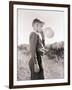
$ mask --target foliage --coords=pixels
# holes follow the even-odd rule
[[[57,42],[53,44],[49,45],[51,46],[46,46],[46,50],[47,49],[49,50],[44,54],[46,55],[50,58],[52,59],[53,58],[57,58],[59,60],[61,57],[63,60],[64,56],[64,42],[62,41],[63,42],[58,42],[57,44]]]

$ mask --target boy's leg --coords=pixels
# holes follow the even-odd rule
[[[39,52],[37,52],[37,59],[40,70],[40,71],[43,70],[42,63],[41,56]]]
[[[31,80],[35,79],[34,78],[34,63],[32,59],[30,59],[29,64],[29,66],[31,74]]]

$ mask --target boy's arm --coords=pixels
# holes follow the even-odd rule
[[[30,45],[31,57],[34,61],[35,59],[36,51],[37,39],[37,35],[33,32],[32,32],[29,39]]]

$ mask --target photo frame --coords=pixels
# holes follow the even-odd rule
[[[60,4],[44,3],[30,2],[26,2],[10,1],[9,4],[9,88],[23,88],[36,87],[53,86],[70,85],[70,5],[66,4]],[[36,76],[39,75],[41,76],[37,78],[39,79],[36,79],[31,80],[31,74],[29,66],[29,62],[31,53],[29,47],[29,36],[32,31],[30,30],[34,29],[34,26],[33,26],[35,22],[38,22],[38,25],[42,23],[43,24],[45,25],[43,29],[44,29],[45,36],[46,34],[45,41],[46,45],[44,50],[48,50],[46,49],[50,50],[46,52],[42,59],[43,67],[43,73],[39,74],[36,74]],[[31,44],[32,48],[34,46],[34,42],[32,46],[32,42]],[[43,74],[43,78],[41,78],[42,76]],[[33,77],[35,78],[35,76]],[[32,67],[32,64],[31,65]]]

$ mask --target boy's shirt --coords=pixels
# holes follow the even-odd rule
[[[36,50],[37,51],[39,52],[41,48],[43,48],[45,44],[44,43],[44,39],[43,32],[39,33],[34,31],[30,34],[30,41],[29,39],[30,45],[31,55],[33,58],[36,54]]]
[[[41,33],[39,33],[35,31],[32,31],[37,34],[42,41],[42,38]]]

